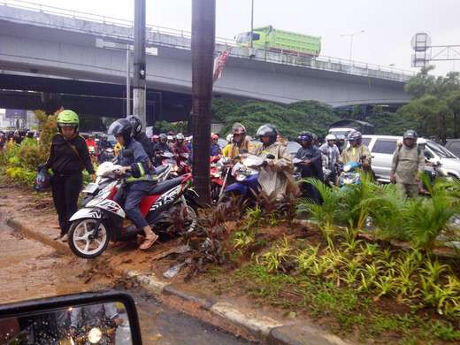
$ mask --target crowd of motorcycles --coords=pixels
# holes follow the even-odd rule
[[[113,200],[116,193],[122,187],[125,176],[121,172],[121,167],[115,164],[113,149],[105,149],[103,162],[99,155],[99,165],[96,172],[96,181],[87,185],[82,192],[83,194],[82,208],[71,217],[72,225],[69,234],[69,245],[74,254],[87,259],[99,256],[106,250],[110,241],[118,242],[135,240],[141,233],[127,218],[122,206]],[[188,153],[175,154],[170,152],[157,152],[157,166],[153,173],[158,180],[151,193],[143,199],[140,205],[141,212],[147,221],[157,233],[166,238],[189,235],[194,232],[197,225],[198,196],[192,187],[192,176]],[[246,153],[235,165],[231,159],[219,156],[210,156],[210,185],[212,204],[229,201],[230,196],[239,195],[241,200],[252,200],[259,190],[258,172],[273,156],[269,155],[265,158]],[[360,183],[359,163],[353,162],[344,166],[338,179],[340,186]],[[294,177],[299,180],[300,174],[296,167]],[[324,172],[326,182],[330,173],[325,168]],[[302,162],[294,159],[295,166]]]

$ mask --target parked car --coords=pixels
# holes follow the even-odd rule
[[[445,148],[449,150],[451,152],[456,156],[460,158],[460,139],[447,139],[447,144],[446,142]]]
[[[363,135],[363,143],[369,147],[372,155],[372,168],[378,180],[382,182],[389,182],[393,154],[396,149],[398,142],[402,142],[402,136],[372,135]],[[435,164],[440,164],[437,169],[445,176],[454,177],[460,179],[460,159],[444,147],[430,140],[427,139],[424,153],[427,160]]]

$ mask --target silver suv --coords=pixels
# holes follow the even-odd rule
[[[395,152],[398,142],[402,142],[402,136],[370,135],[363,135],[363,143],[370,149],[372,156],[372,168],[379,181],[384,182],[389,182],[393,153]],[[425,153],[426,159],[433,163],[437,164],[440,163],[439,169],[443,175],[453,177],[460,179],[460,159],[452,153],[442,146],[430,140],[426,140]]]

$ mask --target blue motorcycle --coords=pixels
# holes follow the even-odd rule
[[[344,165],[342,169],[342,172],[339,177],[339,185],[341,188],[348,185],[356,185],[361,184],[361,175],[359,170],[361,169],[362,165],[363,164],[353,161],[351,161]]]
[[[225,188],[218,202],[227,202],[231,196],[240,196],[244,200],[249,200],[254,198],[260,191],[260,186],[258,180],[259,172],[257,170],[267,164],[267,160],[276,158],[274,156],[269,154],[265,159],[259,156],[249,155],[239,163],[235,164],[231,172],[232,175],[236,182],[229,185]]]

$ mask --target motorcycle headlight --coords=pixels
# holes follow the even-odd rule
[[[88,332],[88,337],[87,335],[88,340],[91,344],[95,344],[99,343],[102,338],[102,332],[99,328],[95,327]]]

